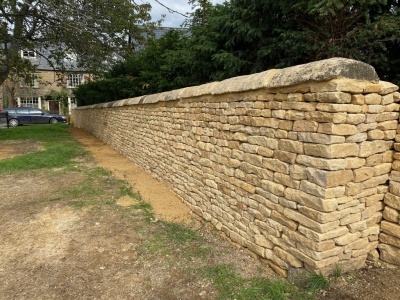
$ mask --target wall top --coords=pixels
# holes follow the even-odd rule
[[[263,88],[279,88],[291,86],[305,82],[312,81],[325,81],[342,78],[378,83],[379,79],[373,67],[365,63],[355,60],[343,58],[333,58],[309,63],[281,69],[273,69],[259,73],[231,78],[218,82],[214,82],[198,86],[184,88],[167,92],[122,100],[83,107],[78,107],[78,109],[99,107],[110,107],[140,104],[156,103],[162,101],[176,100],[195,97],[205,95],[216,95],[235,92],[239,92],[255,90]]]

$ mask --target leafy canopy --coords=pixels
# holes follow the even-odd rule
[[[20,50],[36,50],[38,55],[48,59],[59,68],[65,67],[67,63],[65,59],[67,57],[77,61],[78,66],[93,73],[104,70],[116,57],[124,57],[130,49],[134,47],[133,43],[140,43],[144,36],[143,32],[147,30],[149,25],[153,25],[149,12],[151,5],[143,3],[139,4],[132,0],[16,0],[0,0],[0,84],[4,82],[10,72],[21,72],[30,66],[29,61],[21,59]]]

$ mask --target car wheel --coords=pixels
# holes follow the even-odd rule
[[[58,123],[58,120],[55,118],[51,118],[49,121],[50,124],[54,124]]]
[[[9,120],[9,126],[13,127],[17,127],[19,124],[19,123],[18,119],[13,119],[15,118]]]

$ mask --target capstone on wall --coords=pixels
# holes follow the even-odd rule
[[[400,207],[399,174],[399,146],[399,94],[395,85],[380,81],[372,67],[358,61],[336,58],[279,70],[271,70],[261,73],[164,93],[79,108],[72,112],[73,124],[92,133],[162,181],[167,182],[192,210],[226,234],[230,239],[257,254],[279,273],[285,276],[299,269],[329,273],[339,267],[344,271],[362,268],[367,258],[377,259],[380,250],[386,260],[392,261],[395,254],[399,257],[399,211]]]

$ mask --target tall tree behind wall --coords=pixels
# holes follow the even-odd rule
[[[38,56],[43,56],[59,68],[63,67],[67,64],[65,60],[67,51],[73,60],[77,60],[79,66],[90,72],[104,71],[113,58],[124,56],[126,50],[130,48],[128,44],[129,40],[139,42],[143,37],[142,31],[146,30],[146,25],[150,20],[149,10],[151,8],[149,4],[137,4],[132,0],[93,0],[89,1],[73,0],[0,0],[0,85],[4,82],[10,72],[22,72],[30,67],[28,61],[21,59],[20,50],[36,50]],[[51,52],[42,53],[43,48]]]

